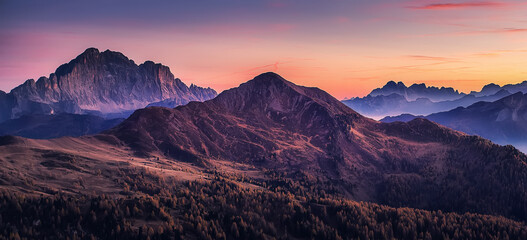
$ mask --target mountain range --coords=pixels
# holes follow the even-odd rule
[[[94,48],[89,48],[68,63],[61,65],[48,77],[42,77],[35,81],[31,78],[8,93],[0,92],[0,121],[17,118],[24,115],[33,114],[46,114],[63,113],[88,114],[104,116],[109,115],[125,117],[136,109],[145,107],[150,104],[169,100],[175,106],[193,101],[203,101],[214,97],[217,93],[209,88],[203,88],[193,85],[189,88],[180,80],[175,78],[168,67],[149,61],[137,65],[121,53],[108,50],[101,52]]]
[[[507,84],[503,86],[500,86],[496,84],[491,83],[484,86],[481,91],[477,92],[473,91],[469,94],[476,96],[476,97],[483,96],[493,95],[502,90],[505,90],[511,93],[515,93],[520,92],[527,93],[527,81],[523,81],[522,83],[516,84]]]
[[[520,92],[516,93],[493,102],[479,102],[466,107],[461,107],[448,111],[435,113],[425,116],[416,116],[408,114],[391,117],[387,117],[380,120],[384,122],[409,121],[415,118],[425,118],[451,128],[471,134],[479,135],[500,144],[511,144],[523,151],[527,153],[527,95]]]
[[[402,82],[396,83],[391,81],[381,88],[375,89],[367,96],[360,98],[355,98],[342,101],[349,107],[366,116],[378,119],[388,116],[394,116],[402,114],[422,115],[426,115],[438,112],[447,111],[459,107],[466,107],[480,101],[487,101],[492,102],[514,93],[520,92],[527,93],[527,81],[517,84],[504,85],[503,87],[493,84],[485,85],[480,92],[473,91],[469,94],[460,93],[456,90],[449,88],[426,87],[424,84],[414,84],[407,88]]]
[[[70,192],[103,191],[93,184],[82,189],[71,185],[57,184],[80,174],[103,185],[115,186],[106,175],[90,175],[86,169],[107,166],[112,169],[122,165],[142,166],[160,174],[186,178],[212,171],[243,172],[248,178],[263,179],[269,170],[281,172],[291,180],[309,182],[318,179],[331,185],[328,189],[349,199],[374,202],[398,207],[402,206],[435,210],[492,214],[522,220],[527,219],[527,202],[525,184],[527,177],[527,156],[510,146],[502,147],[482,138],[455,131],[424,119],[416,119],[409,122],[382,123],[362,116],[320,89],[298,86],[273,73],[265,73],[237,87],[223,92],[213,99],[203,102],[194,102],[174,108],[152,107],[138,110],[116,127],[97,135],[78,138],[66,138],[47,140],[31,140],[5,136],[1,141],[0,159],[26,158],[28,162],[5,162],[8,167],[38,185],[11,184],[13,191],[35,192],[50,191],[45,179],[51,172],[62,171],[61,175],[54,174],[53,189]],[[29,164],[27,168],[15,167],[19,164]],[[182,168],[187,173],[179,175]]]
[[[440,88],[431,86],[427,86],[423,83],[419,84],[413,84],[408,87],[402,82],[389,81],[386,85],[381,88],[374,89],[369,95],[373,97],[380,96],[387,96],[393,94],[397,94],[402,96],[409,101],[414,101],[421,98],[426,98],[430,100],[435,102],[440,101],[455,100],[460,98],[466,95],[457,91],[450,87],[442,87]]]

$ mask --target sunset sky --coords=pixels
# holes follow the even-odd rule
[[[173,1],[0,1],[0,90],[8,91],[27,79],[47,76],[60,65],[67,62],[89,47],[95,47],[102,51],[108,49],[121,52],[139,64],[149,59],[169,66],[174,74],[186,83],[212,87],[219,91],[236,86],[263,72],[274,71],[296,84],[319,87],[340,99],[347,97],[362,96],[391,80],[439,86],[450,86],[463,91],[478,90],[490,81],[498,84],[515,83],[527,80],[527,5],[525,1],[456,1],[344,0],[252,1],[243,0]]]

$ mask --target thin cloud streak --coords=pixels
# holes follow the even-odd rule
[[[506,34],[523,33],[527,32],[527,28],[500,28],[502,29],[483,30],[479,31],[475,31],[461,32],[457,33],[457,35],[468,35],[487,34]]]
[[[446,10],[450,9],[471,8],[477,7],[479,8],[484,7],[489,8],[498,7],[502,7],[508,5],[507,3],[501,2],[467,2],[463,3],[441,3],[429,4],[421,6],[412,6],[407,8],[422,10]]]
[[[410,55],[406,56],[406,57],[417,60],[433,61],[450,62],[458,62],[459,60],[454,58],[442,57],[433,56],[417,55]]]
[[[481,57],[495,57],[499,56],[503,54],[507,54],[522,53],[527,53],[527,50],[523,49],[516,49],[514,50],[498,50],[483,52],[476,53],[472,54],[472,56]]]
[[[397,38],[403,38],[401,39],[410,38],[423,38],[427,37],[448,36],[468,36],[473,35],[496,34],[518,34],[527,33],[527,28],[498,28],[496,29],[485,30],[463,31],[450,32],[438,33],[423,34],[405,35],[396,35]]]

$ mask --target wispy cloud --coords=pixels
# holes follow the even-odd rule
[[[497,28],[495,29],[482,30],[464,31],[447,32],[437,33],[418,34],[408,35],[396,35],[396,37],[401,38],[424,38],[428,37],[447,36],[469,36],[473,35],[496,34],[522,34],[527,33],[527,28]]]
[[[451,62],[458,61],[458,59],[445,57],[434,56],[416,55],[407,55],[406,57],[416,60],[433,61],[447,62]]]
[[[470,8],[479,7],[477,8],[487,7],[485,8],[501,7],[507,5],[507,3],[501,2],[466,2],[462,3],[438,3],[430,4],[419,6],[413,6],[407,7],[412,9],[427,10],[444,10],[451,9]]]
[[[500,56],[500,54],[495,52],[482,52],[480,53],[476,53],[472,54],[472,56],[477,57],[495,57]]]
[[[398,66],[390,68],[390,69],[406,71],[419,72],[439,72],[448,71],[465,70],[473,68],[471,67],[466,66],[454,67],[436,68],[432,67],[428,67],[426,66],[431,66],[440,65],[438,64],[427,64],[429,65],[423,64],[425,65],[416,65]]]
[[[498,33],[496,34],[505,33],[523,33],[527,32],[527,28],[497,28],[499,29],[484,30],[474,31],[462,32],[458,32],[457,35],[468,35],[485,34],[489,34]]]
[[[527,28],[506,28],[498,30],[495,31],[501,32],[512,33],[523,32],[527,32]]]
[[[497,50],[484,52],[480,52],[472,54],[472,56],[479,57],[496,57],[505,54],[525,53],[527,53],[527,49],[514,49],[510,50]]]
[[[407,55],[402,57],[404,57],[419,61],[414,64],[408,65],[394,66],[390,68],[395,70],[418,71],[422,72],[429,71],[443,71],[458,70],[467,69],[470,67],[461,66],[457,67],[451,66],[453,67],[441,67],[446,65],[463,63],[463,61],[459,59],[455,58],[443,57],[438,56],[416,55]]]
[[[527,49],[514,49],[512,50],[497,50],[497,52],[504,53],[526,53],[527,51]]]

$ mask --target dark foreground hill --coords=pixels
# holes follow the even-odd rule
[[[260,168],[275,169],[286,172],[302,170],[317,177],[325,178],[354,200],[371,201],[397,206],[405,206],[463,212],[467,211],[501,215],[523,219],[527,217],[526,187],[522,185],[527,179],[526,156],[512,147],[501,147],[481,138],[465,135],[422,119],[418,119],[405,123],[381,123],[361,116],[328,94],[318,89],[298,86],[273,73],[265,73],[236,88],[225,91],[212,100],[201,103],[193,103],[173,109],[161,108],[148,108],[137,111],[129,118],[106,134],[115,136],[132,149],[139,156],[161,155],[207,167],[217,160],[233,161]]]

